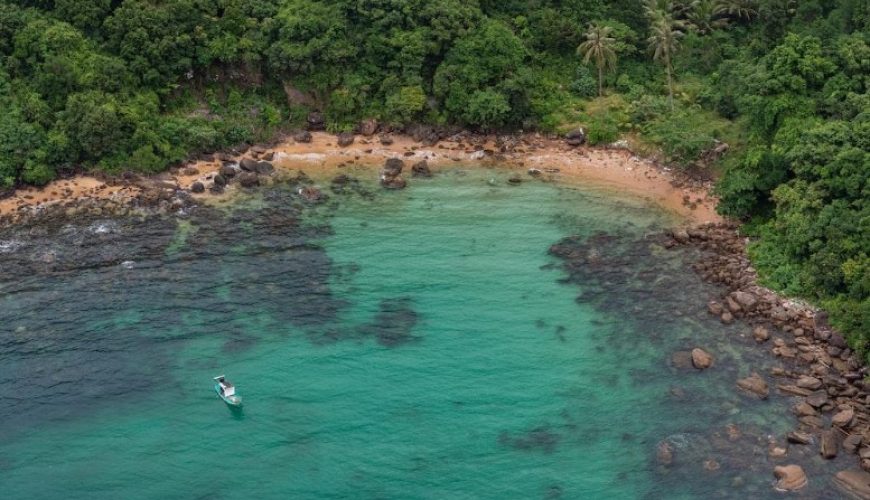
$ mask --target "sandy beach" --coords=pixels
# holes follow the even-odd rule
[[[407,136],[393,135],[391,144],[382,144],[377,137],[356,136],[353,144],[339,148],[336,135],[316,131],[308,143],[295,142],[290,137],[269,148],[255,147],[231,159],[237,161],[247,157],[271,157],[278,174],[303,171],[318,183],[326,183],[338,173],[378,176],[378,170],[388,158],[402,158],[407,166],[405,177],[410,179],[410,164],[425,160],[436,175],[439,168],[451,166],[501,168],[515,170],[519,178],[532,181],[531,172],[556,182],[602,187],[636,196],[685,218],[687,223],[716,222],[722,220],[715,212],[716,199],[709,193],[709,186],[682,181],[671,171],[622,149],[571,147],[560,140],[547,139],[537,135],[514,136],[510,145],[498,144],[495,137],[465,137],[443,141],[433,146],[424,146]],[[208,189],[227,155],[214,155],[215,159],[193,161],[184,166],[153,177],[120,183],[104,182],[94,177],[84,176],[55,181],[42,188],[22,188],[0,202],[0,217],[55,204],[88,199],[111,199],[118,203],[132,202],[148,185],[173,186],[187,190],[196,182],[201,182]],[[236,187],[231,184],[223,195],[215,195],[209,192],[193,195],[200,201],[231,197]]]

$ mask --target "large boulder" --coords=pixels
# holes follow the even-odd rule
[[[234,177],[237,173],[237,169],[230,165],[222,165],[219,170],[219,174],[228,179]]]
[[[312,135],[309,131],[305,130],[306,131],[301,131],[294,134],[293,138],[295,142],[300,143],[310,143],[312,140]]]
[[[870,499],[870,473],[862,470],[854,469],[839,471],[835,476],[833,483],[842,491],[853,498],[864,499]]]
[[[372,136],[377,132],[379,124],[377,120],[372,118],[364,120],[359,124],[358,129],[359,133],[364,136],[368,137]]]
[[[801,431],[790,431],[786,436],[787,442],[794,444],[807,445],[813,442],[813,438],[811,434]]]
[[[848,428],[852,424],[855,414],[854,410],[850,407],[842,410],[832,416],[831,422],[833,426],[844,428]]]
[[[248,172],[257,172],[258,161],[251,158],[243,158],[239,163],[241,169]]]
[[[766,399],[769,394],[769,388],[767,382],[757,373],[753,372],[750,376],[737,381],[737,386],[745,391],[755,395],[762,399]]]
[[[318,112],[310,112],[307,118],[307,124],[308,130],[314,130],[312,131],[323,130],[325,127],[325,123],[324,118],[322,114]]]
[[[750,312],[754,310],[758,302],[757,298],[754,294],[747,292],[738,290],[731,293],[729,297],[733,299],[744,311]]]
[[[354,143],[355,137],[353,133],[347,132],[343,132],[338,135],[337,139],[337,143],[339,147],[345,147],[349,146]]]
[[[193,183],[192,183],[190,187],[190,191],[194,193],[203,193],[205,190],[204,184],[201,182],[197,181]]]
[[[800,376],[796,382],[796,384],[798,387],[815,391],[822,387],[822,381],[817,378],[809,376]]]
[[[404,167],[404,161],[398,158],[390,158],[385,161],[382,173],[385,175],[394,176],[401,174]]]
[[[261,175],[267,175],[271,174],[274,170],[272,163],[265,161],[259,161],[256,166],[255,172]]]
[[[242,187],[249,188],[259,185],[259,180],[258,176],[254,173],[245,171],[246,172],[241,172],[238,176],[238,182]]]
[[[213,184],[216,186],[223,187],[227,184],[227,182],[226,178],[219,174],[214,176],[213,180]]]
[[[570,146],[574,147],[582,145],[586,142],[586,134],[584,129],[579,128],[569,132],[565,135],[566,143]]]
[[[792,464],[790,465],[778,466],[774,468],[774,475],[778,480],[775,485],[775,488],[780,491],[795,491],[804,488],[808,483],[806,475],[801,466]]]
[[[400,175],[404,167],[404,163],[401,159],[395,158],[389,158],[386,161],[381,174],[380,182],[383,187],[390,189],[401,189],[406,186],[406,182]]]
[[[702,349],[698,348],[694,348],[691,352],[692,359],[692,363],[695,368],[701,370],[708,368],[712,365],[713,361],[713,357],[708,353]]]

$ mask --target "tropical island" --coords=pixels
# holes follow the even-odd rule
[[[518,272],[515,300],[555,297],[569,284],[581,308],[540,303],[554,318],[537,318],[532,329],[555,330],[556,343],[570,342],[572,315],[591,307],[584,338],[603,358],[634,349],[651,350],[626,370],[633,382],[667,373],[657,390],[678,407],[702,400],[743,423],[720,420],[715,410],[697,418],[716,430],[702,440],[677,432],[658,437],[632,424],[604,445],[644,448],[637,460],[607,469],[642,467],[651,476],[626,490],[553,482],[542,496],[765,496],[792,490],[814,497],[870,497],[870,200],[870,5],[864,0],[505,1],[407,0],[58,0],[0,2],[0,258],[9,259],[0,281],[9,332],[0,353],[39,381],[38,398],[63,400],[40,363],[71,370],[57,353],[26,361],[41,337],[33,332],[80,333],[140,324],[143,332],[188,328],[196,340],[215,324],[226,342],[217,355],[194,339],[188,348],[212,364],[249,356],[252,365],[284,366],[263,347],[287,324],[314,350],[348,340],[393,351],[424,344],[451,321],[426,307],[427,287],[459,287],[437,273],[395,278],[364,253],[362,241],[412,268],[432,257],[401,256],[415,240],[458,260],[509,239],[519,253],[500,257],[514,269],[526,258],[548,258],[531,270],[557,269],[561,291],[534,284],[541,276]],[[155,286],[166,300],[152,306],[175,318],[171,324],[124,299],[106,308],[107,324],[70,319],[71,326],[33,319],[39,304],[65,300],[90,282],[76,311],[94,307],[115,292],[92,269],[138,269],[151,274],[128,278],[132,288]],[[519,471],[571,461],[561,456],[587,406],[562,411],[565,421],[500,432],[486,442],[502,451],[538,454]],[[455,255],[442,235],[394,229],[435,223],[427,219],[388,223],[379,206],[394,213],[442,209],[468,232],[451,236],[471,245]],[[516,220],[533,246],[523,255],[524,240],[475,229],[469,214],[505,211],[492,227]],[[60,490],[34,490],[28,467],[0,459],[0,468],[20,474],[14,494],[59,496]],[[451,489],[414,490],[387,479],[361,496],[455,494]],[[457,291],[476,312],[511,308],[482,298],[502,288]],[[156,374],[132,369],[135,348],[106,338],[128,377]],[[349,495],[289,482],[262,494]],[[639,345],[599,333],[627,317]],[[94,401],[115,401],[115,388],[94,371],[80,380],[98,380]],[[688,374],[709,377],[718,370],[727,385],[698,380],[695,392],[674,382]],[[368,225],[396,232],[400,248],[369,240]],[[220,281],[199,287],[195,262],[212,262]],[[146,354],[162,360],[164,339],[181,339],[177,333],[163,333]],[[266,302],[261,311],[235,309],[249,295]],[[189,374],[197,362],[165,361],[167,369]],[[397,290],[353,303],[359,291],[379,288]],[[526,497],[531,490],[509,490],[497,481],[500,497]],[[540,202],[543,215],[526,226],[520,220]],[[8,416],[40,413],[29,401]],[[228,271],[221,264],[240,255],[250,259]],[[609,417],[620,419],[628,410],[628,395]],[[27,445],[0,434],[13,451]],[[662,327],[684,332],[662,341]],[[662,320],[660,307],[676,310],[675,318]],[[92,365],[112,370],[96,352]],[[733,472],[742,468],[759,474],[748,478]]]

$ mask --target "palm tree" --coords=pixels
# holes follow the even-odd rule
[[[749,21],[757,12],[755,9],[755,0],[716,0],[715,12],[718,14],[724,14]]]
[[[612,27],[590,24],[588,30],[585,34],[585,41],[578,46],[577,53],[583,57],[583,63],[588,64],[593,58],[598,70],[599,96],[603,96],[603,74],[605,69],[614,69],[616,65],[617,56],[614,48],[615,38],[609,36],[612,31]]]
[[[690,9],[687,16],[689,21],[696,32],[702,35],[706,35],[711,33],[716,29],[728,26],[728,17],[722,17],[719,11],[719,0],[693,0],[690,4]]]
[[[665,66],[669,93],[669,102],[672,112],[674,108],[673,97],[673,80],[672,76],[673,68],[673,57],[679,47],[679,41],[683,34],[684,23],[673,18],[671,14],[667,12],[658,11],[652,18],[651,31],[651,35],[648,39],[649,46],[653,53],[653,59],[660,62]]]

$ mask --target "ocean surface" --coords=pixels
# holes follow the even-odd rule
[[[836,498],[829,485],[830,472],[852,465],[852,457],[823,462],[815,447],[790,447],[787,460],[767,458],[768,440],[785,445],[783,434],[797,425],[785,397],[774,394],[765,402],[740,393],[733,384],[754,370],[764,374],[776,362],[753,343],[748,325],[724,326],[706,314],[706,303],[720,291],[700,281],[688,266],[700,256],[688,249],[664,250],[660,232],[678,220],[641,200],[594,187],[568,187],[533,179],[511,186],[507,170],[454,168],[427,179],[412,179],[408,189],[394,193],[378,189],[370,172],[345,185],[320,184],[330,199],[314,207],[296,195],[297,181],[264,188],[219,207],[200,207],[172,216],[80,218],[0,230],[0,497],[6,499],[339,499],[778,498],[771,469],[781,463],[801,463],[811,480],[802,498]],[[673,365],[672,353],[701,346],[715,356],[714,367],[702,372]],[[214,394],[212,377],[224,374],[235,383],[245,405],[233,411]],[[584,259],[570,271],[547,249],[567,240]],[[656,455],[662,447],[672,450],[670,461]]]

